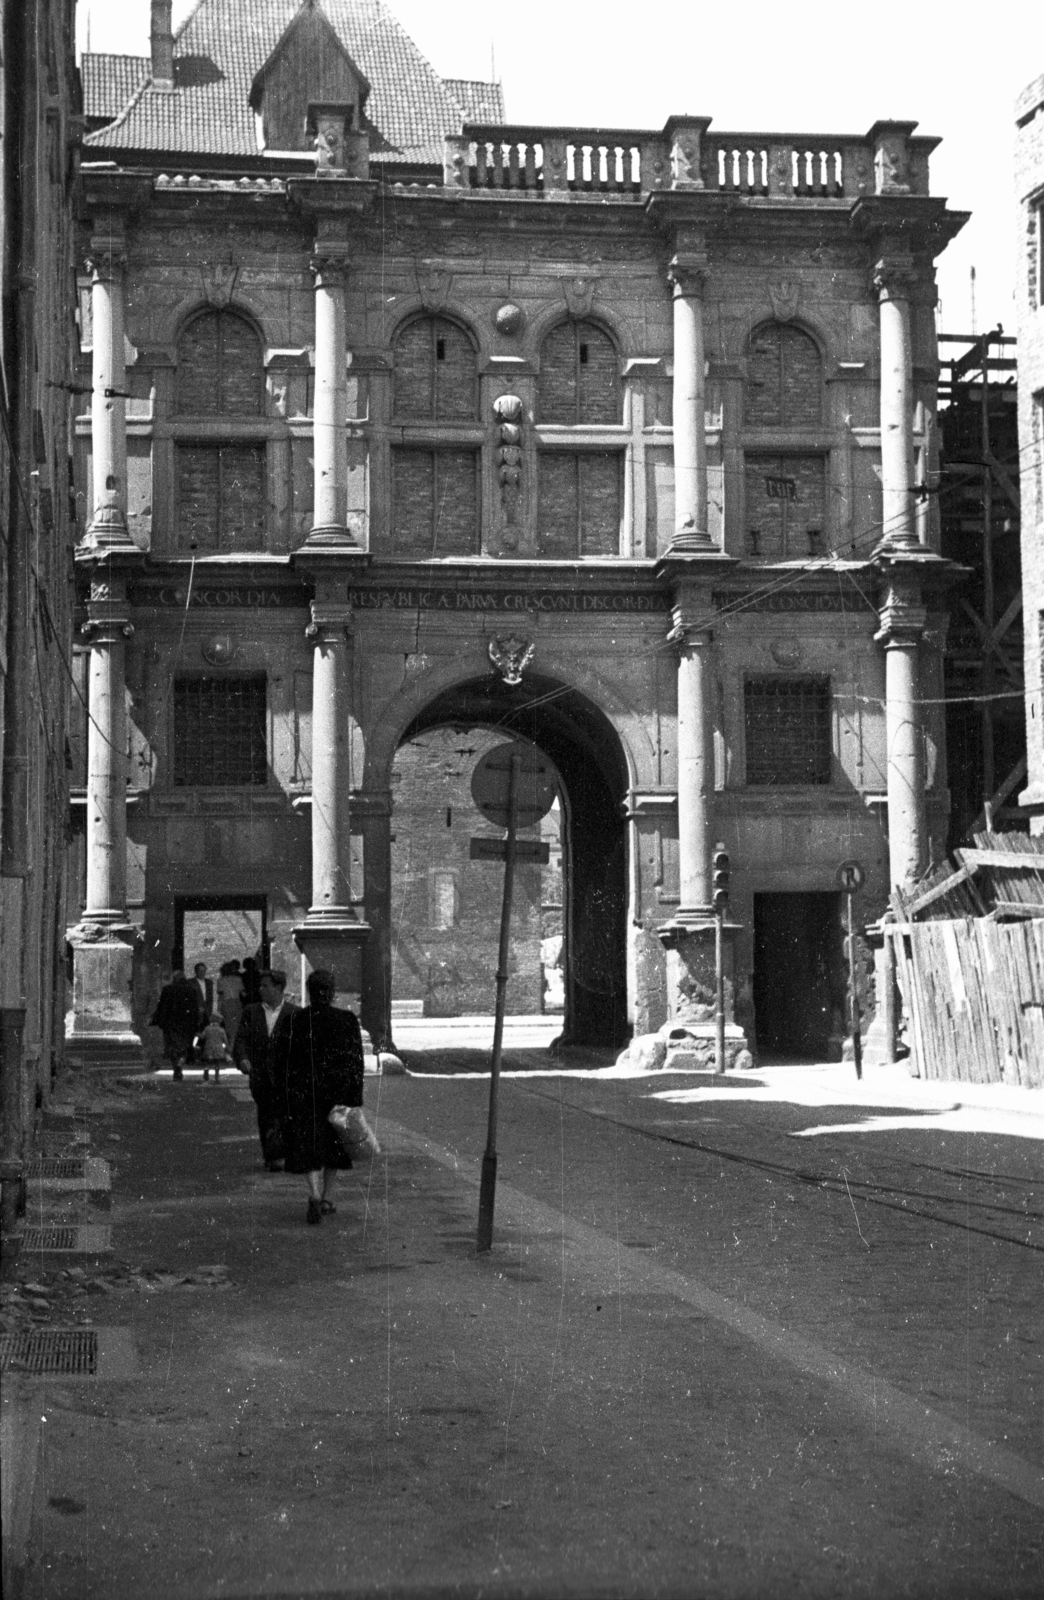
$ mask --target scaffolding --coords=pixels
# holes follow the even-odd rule
[[[1014,800],[1027,772],[1024,712],[1016,339],[998,328],[982,335],[940,334],[939,427],[940,457],[939,498],[942,554],[970,570],[955,591],[945,657],[946,726],[951,797],[949,849],[968,842],[973,834],[999,826],[1029,827]]]

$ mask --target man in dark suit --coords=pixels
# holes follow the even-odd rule
[[[250,1089],[256,1105],[259,1134],[266,1171],[280,1171],[285,1154],[282,1122],[272,1072],[272,1066],[289,1024],[289,1018],[298,1008],[285,997],[286,973],[279,971],[265,971],[260,978],[260,1001],[244,1007],[233,1049],[233,1056],[240,1070],[249,1074]]]
[[[179,970],[175,970],[171,982],[163,987],[150,1023],[162,1030],[164,1038],[164,1052],[172,1066],[174,1081],[181,1081],[183,1077],[183,1064],[190,1054],[194,1038],[204,1024],[204,1010],[197,986]]]

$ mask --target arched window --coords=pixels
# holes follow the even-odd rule
[[[432,434],[425,440],[423,426],[411,431],[420,436],[391,448],[392,493],[389,532],[390,553],[405,558],[426,559],[479,553],[479,451],[473,441],[478,409],[478,383],[475,347],[465,330],[443,317],[424,317],[405,324],[394,342],[393,414],[396,421],[428,425]]]
[[[250,322],[230,311],[207,310],[194,317],[184,328],[178,341],[175,383],[175,417],[200,422],[199,436],[178,440],[176,448],[177,510],[175,548],[204,554],[264,547],[266,458],[264,442],[222,437],[222,424],[229,418],[264,417],[265,376],[261,343]]]
[[[241,317],[228,311],[208,310],[193,318],[183,330],[178,343],[175,394],[175,412],[180,417],[255,416],[263,414],[265,381],[261,346],[254,329]]]
[[[607,449],[582,430],[621,424],[622,404],[618,357],[614,342],[595,323],[574,320],[558,324],[547,335],[541,347],[536,406],[537,425],[576,430],[576,445],[568,448],[559,437],[541,448],[538,471],[537,549],[541,555],[553,559],[619,555],[622,502],[623,453],[619,448]]]
[[[784,324],[771,323],[754,330],[748,351],[746,401],[746,423],[752,427],[800,428],[819,425],[822,418],[822,362],[816,343],[801,330]]]
[[[536,419],[538,423],[570,425],[613,425],[621,422],[621,391],[616,348],[607,334],[594,323],[583,321],[568,321],[553,328],[545,338],[541,348],[537,395]]]
[[[445,318],[425,317],[409,323],[400,332],[395,342],[394,361],[394,414],[396,418],[436,421],[471,421],[477,416],[477,378],[475,350],[468,336],[459,326]]]

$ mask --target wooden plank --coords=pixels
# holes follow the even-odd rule
[[[962,864],[974,869],[983,867],[1013,869],[1027,869],[1039,874],[1044,872],[1044,854],[1024,849],[965,849],[954,851]]]
[[[906,897],[905,902],[907,917],[911,918],[973,876],[977,868],[973,866],[962,866],[955,872],[924,892],[913,897]]]

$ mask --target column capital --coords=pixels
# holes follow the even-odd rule
[[[310,602],[311,621],[305,630],[305,636],[318,646],[343,644],[349,636],[352,612],[351,605],[347,602],[319,599]]]
[[[880,301],[909,300],[920,279],[912,254],[906,251],[897,250],[884,253],[873,266],[871,277],[873,288]]]
[[[672,584],[671,609],[671,627],[667,636],[668,641],[685,650],[709,646],[713,641],[712,627],[716,615],[711,587],[708,583],[692,579],[681,579]]]
[[[667,278],[675,296],[702,300],[709,275],[709,259],[705,249],[684,249],[676,252],[668,266]]]
[[[874,638],[888,648],[907,648],[919,642],[926,628],[928,614],[920,584],[914,579],[898,579],[890,582],[885,591],[885,598],[879,612],[880,627]]]
[[[337,249],[332,249],[317,242],[309,264],[315,278],[316,287],[331,289],[345,289],[353,266],[351,258]]]

